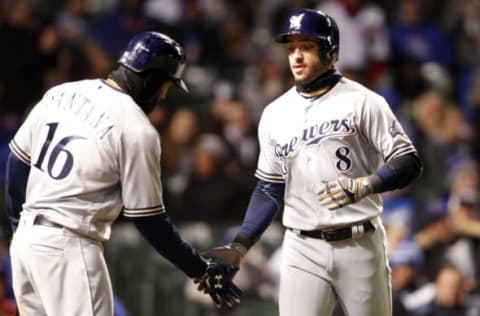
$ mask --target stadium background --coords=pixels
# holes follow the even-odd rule
[[[300,1],[275,0],[245,1],[221,0],[2,0],[0,6],[0,187],[3,191],[5,161],[8,153],[8,143],[28,110],[46,89],[60,82],[107,76],[131,36],[139,31],[156,30],[170,34],[185,46],[188,60],[186,79],[191,91],[188,95],[172,90],[166,101],[158,106],[150,116],[162,136],[164,192],[168,212],[180,228],[183,236],[201,250],[227,241],[241,221],[253,184],[257,153],[256,126],[263,107],[291,84],[285,53],[272,39],[288,13],[299,7],[322,8],[337,20],[341,34],[339,69],[348,77],[356,79],[384,96],[402,121],[425,163],[424,175],[409,189],[384,195],[385,211],[383,218],[390,238],[395,304],[406,309],[394,315],[416,315],[442,292],[440,279],[446,263],[462,274],[458,289],[448,297],[452,306],[463,305],[473,315],[478,315],[480,215],[479,202],[479,143],[478,139],[480,96],[480,0],[441,1],[427,0],[368,1],[364,0]],[[181,272],[153,252],[127,220],[121,217],[115,224],[112,238],[104,248],[118,300],[132,316],[169,315],[276,315],[276,288],[278,284],[278,255],[282,231],[278,218],[249,255],[237,279],[245,294],[244,302],[234,311],[216,313],[204,297],[198,295]],[[11,290],[9,286],[8,245],[10,234],[5,212],[1,212],[1,261],[1,306],[11,304]]]

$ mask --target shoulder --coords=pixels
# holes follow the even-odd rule
[[[296,99],[300,98],[300,97],[296,91],[295,87],[292,87],[281,95],[265,106],[264,111],[264,115],[274,113],[279,111],[284,112],[285,108],[288,108],[295,100]]]
[[[365,101],[377,103],[386,103],[385,98],[379,94],[356,81],[343,77],[335,87],[334,89],[335,93],[339,94],[339,95],[343,94],[347,95],[352,98],[364,99]]]
[[[159,136],[158,132],[154,127],[144,112],[135,104],[135,108],[127,107],[124,112],[124,120],[123,129],[122,133],[124,137],[139,143],[146,143],[151,144],[159,142]]]

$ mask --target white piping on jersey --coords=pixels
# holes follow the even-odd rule
[[[395,148],[395,151],[390,154],[386,157],[385,162],[388,162],[392,160],[393,158],[416,152],[415,148],[413,146],[409,145],[403,145],[405,146],[400,146],[397,148]]]
[[[165,208],[162,204],[158,206],[138,209],[130,209],[124,208],[123,212],[126,217],[138,217],[155,215],[160,214],[165,212]]]
[[[255,176],[260,179],[263,180],[278,183],[284,183],[285,181],[282,175],[272,174],[267,173],[261,170],[257,169],[255,173]]]
[[[14,140],[12,140],[9,145],[10,148],[13,153],[23,162],[28,165],[30,165],[30,157],[26,152],[22,150]]]

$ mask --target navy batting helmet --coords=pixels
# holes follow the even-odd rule
[[[180,44],[165,34],[157,32],[143,32],[134,36],[130,41],[126,49],[120,58],[119,63],[136,73],[140,73],[151,70],[157,70],[165,72],[175,83],[175,84],[188,93],[188,89],[185,83],[181,78],[184,72],[185,66],[185,56],[184,51]]]
[[[339,43],[339,30],[337,25],[333,18],[319,10],[307,9],[299,9],[290,14],[285,22],[282,33],[281,33],[276,37],[276,41],[282,43],[289,42],[289,35],[302,35],[314,38],[318,41],[322,62],[330,62],[333,53],[336,53],[338,59]]]

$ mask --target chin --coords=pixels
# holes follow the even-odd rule
[[[295,77],[294,80],[295,83],[298,84],[303,84],[301,85],[307,84],[312,81],[311,79],[307,78],[303,78]]]

